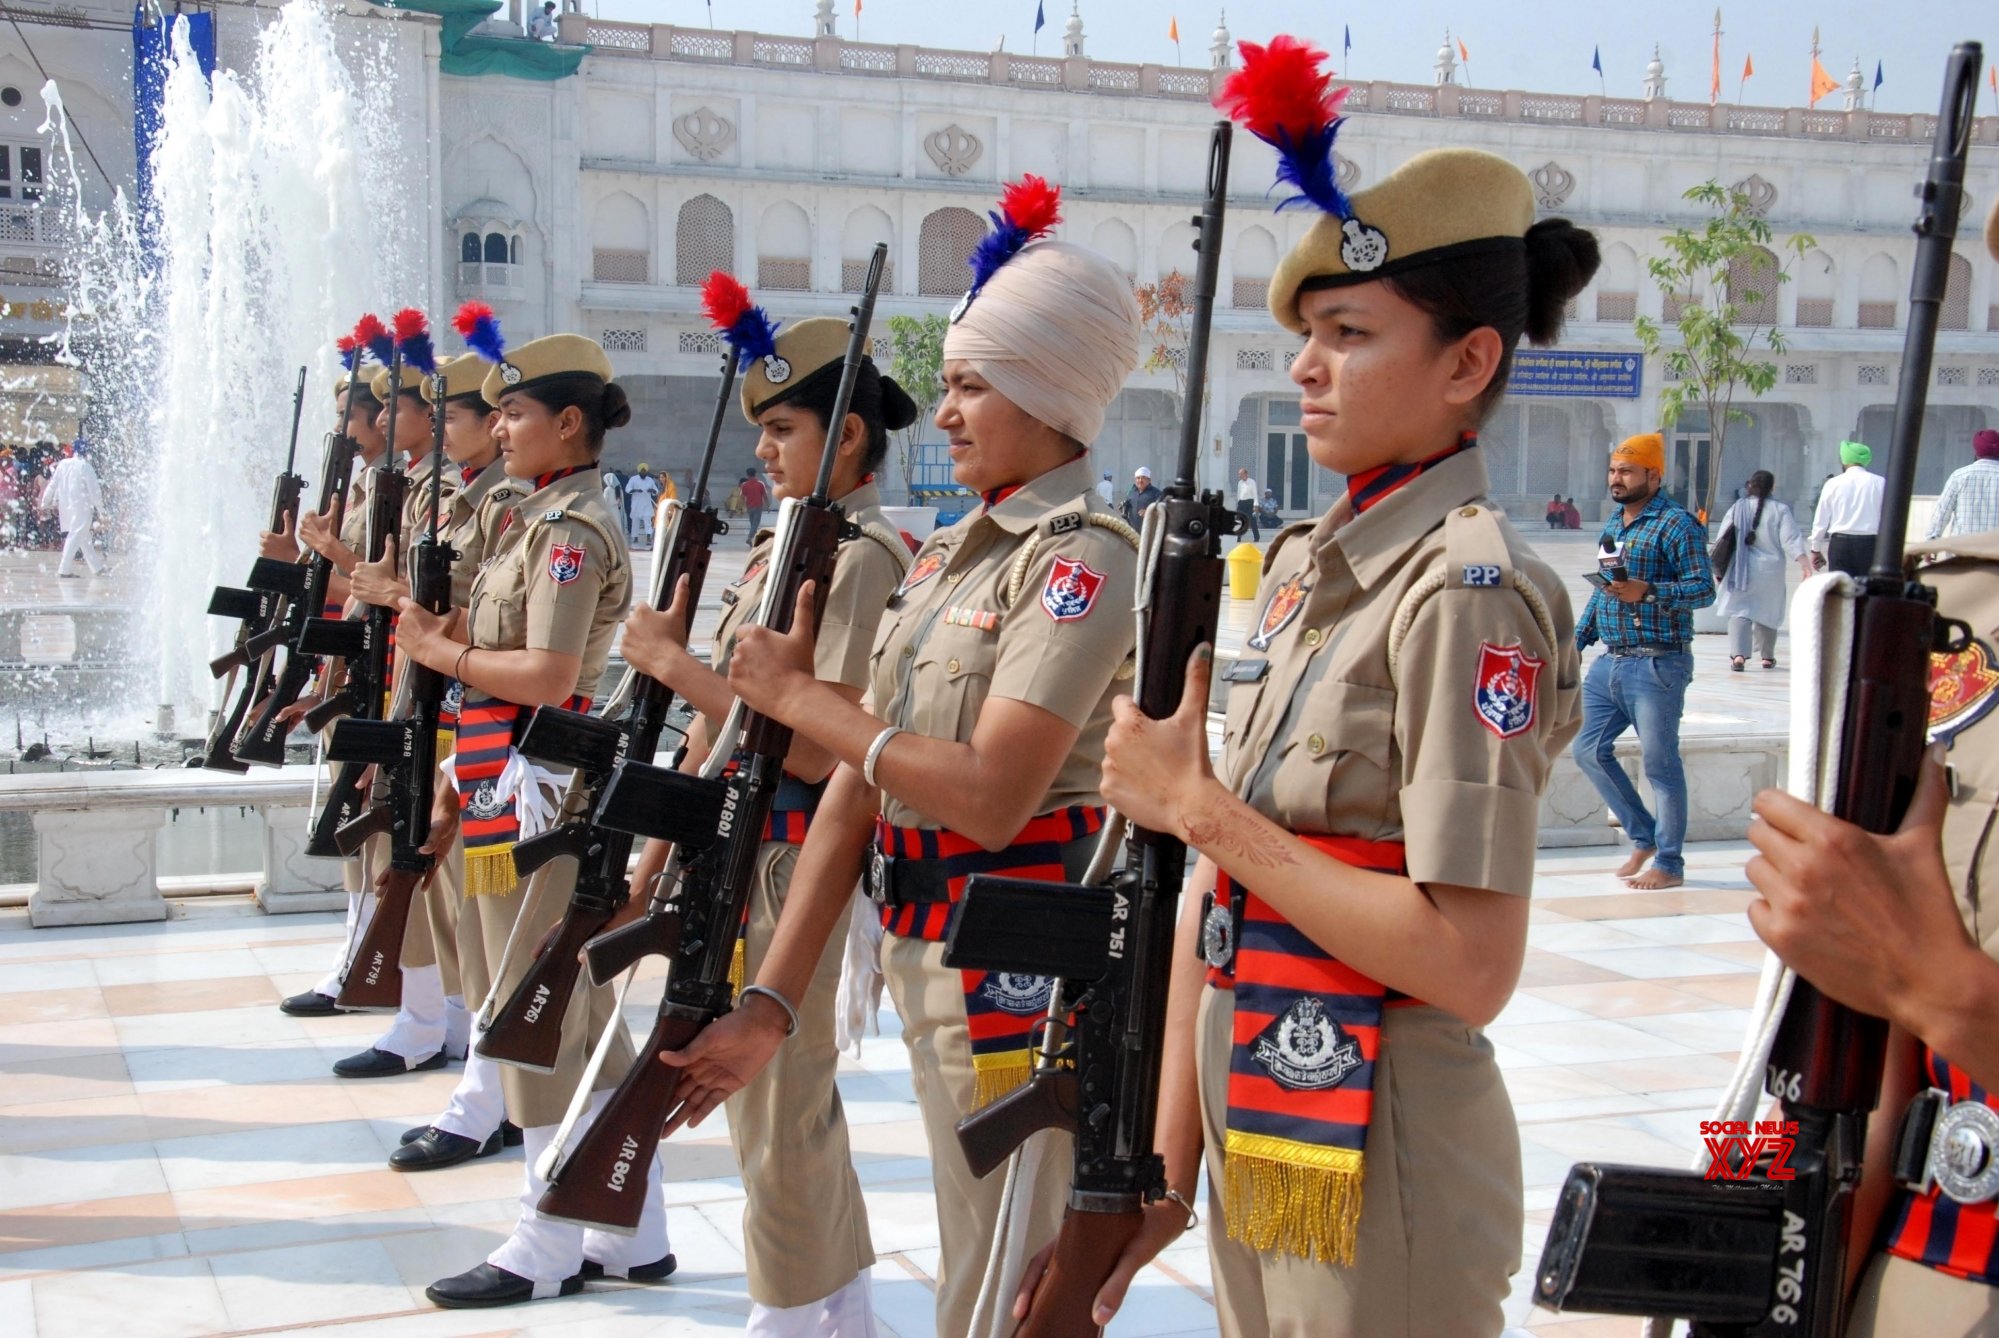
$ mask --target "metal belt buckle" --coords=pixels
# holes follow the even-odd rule
[[[1232,961],[1235,949],[1235,930],[1233,910],[1229,902],[1218,899],[1211,892],[1207,897],[1207,904],[1202,923],[1201,942],[1202,957],[1209,966],[1216,969],[1226,969]]]
[[[890,889],[894,860],[878,842],[871,848],[871,859],[867,876],[869,897],[879,905],[889,905]]]
[[[1936,1118],[1923,1177],[1945,1195],[1963,1206],[1999,1199],[1999,1113],[1980,1102],[1964,1100],[1946,1106]]]

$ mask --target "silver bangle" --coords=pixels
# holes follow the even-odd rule
[[[799,1029],[799,1018],[791,1003],[775,990],[759,985],[753,984],[745,987],[739,991],[739,1002],[753,995],[767,998],[782,1008],[787,1017],[787,1026],[785,1040],[795,1036]]]
[[[863,767],[863,777],[868,786],[872,788],[878,785],[875,773],[878,762],[883,751],[892,738],[903,732],[902,727],[891,725],[886,727],[878,734],[869,747],[865,755]]]
[[[1187,1214],[1187,1222],[1183,1228],[1183,1232],[1191,1230],[1198,1225],[1200,1220],[1198,1214],[1192,1204],[1181,1194],[1176,1190],[1168,1189],[1162,1196],[1164,1200],[1173,1202],[1182,1208]]]

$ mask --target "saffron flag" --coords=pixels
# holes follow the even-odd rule
[[[1745,81],[1754,74],[1753,63],[1753,57],[1746,55],[1743,71],[1741,78]]]
[[[1176,43],[1180,40],[1177,25],[1177,16],[1173,16],[1169,22],[1169,40]]]
[[[1823,97],[1838,90],[1840,85],[1824,68],[1815,55],[1812,60],[1811,81],[1811,90],[1808,105],[1814,106]]]
[[[1468,63],[1469,59],[1468,49],[1462,39],[1459,39],[1458,46],[1460,57],[1463,62]]]

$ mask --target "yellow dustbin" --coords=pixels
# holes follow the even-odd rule
[[[1231,597],[1238,600],[1251,600],[1258,594],[1263,554],[1254,544],[1240,543],[1226,555]]]

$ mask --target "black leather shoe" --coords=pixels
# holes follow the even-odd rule
[[[413,1063],[398,1055],[372,1047],[362,1053],[345,1058],[335,1063],[332,1070],[335,1076],[346,1078],[373,1078],[393,1076],[405,1073],[429,1071],[444,1067],[446,1061],[442,1050],[422,1061]]]
[[[473,1159],[496,1155],[502,1148],[502,1136],[498,1130],[482,1143],[460,1135],[432,1127],[394,1151],[388,1159],[389,1167],[401,1171],[418,1171],[447,1168]]]
[[[523,1145],[524,1137],[521,1128],[510,1121],[503,1120],[499,1128],[503,1147],[518,1147]],[[405,1146],[419,1139],[434,1127],[429,1125],[413,1126],[404,1131],[399,1140],[399,1144]]]
[[[536,1283],[489,1263],[482,1263],[462,1274],[433,1283],[426,1290],[427,1299],[441,1308],[486,1308],[524,1303],[535,1299]],[[582,1291],[583,1277],[579,1274],[552,1285],[559,1289],[545,1294],[568,1296]]]
[[[623,1280],[639,1283],[663,1282],[677,1270],[677,1258],[670,1252],[662,1258],[649,1264],[636,1265],[622,1271],[587,1259],[583,1263],[580,1276],[586,1280]]]
[[[406,1146],[429,1132],[433,1126],[427,1125],[421,1125],[405,1130],[399,1139],[399,1146]]]
[[[279,1006],[281,1012],[289,1016],[306,1017],[332,1016],[345,1011],[338,1008],[334,998],[314,991],[309,990],[282,1000]]]

